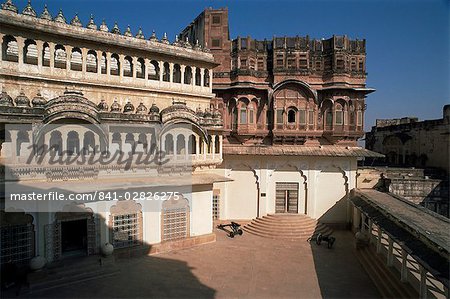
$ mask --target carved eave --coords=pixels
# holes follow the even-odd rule
[[[102,121],[115,122],[119,122],[124,123],[122,122],[135,123],[160,123],[159,116],[156,119],[154,116],[146,114],[128,114],[112,112],[101,112],[99,113],[99,117]]]
[[[365,95],[367,95],[371,93],[376,91],[377,90],[373,88],[357,87],[338,86],[334,86],[330,87],[326,87],[318,89],[316,90],[321,91],[332,91],[336,90],[337,91],[348,90],[362,93]]]
[[[44,106],[45,110],[44,115],[44,122],[47,123],[66,118],[74,118],[81,119],[94,124],[99,124],[100,120],[98,116],[98,110],[96,104],[83,97],[77,93],[72,94],[68,93],[64,95],[51,100]]]

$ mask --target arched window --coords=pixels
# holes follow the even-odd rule
[[[329,130],[332,128],[333,120],[333,115],[332,108],[333,104],[331,100],[325,100],[322,105],[322,114],[323,112],[324,120],[325,130]]]
[[[114,153],[113,150],[121,150],[122,144],[121,136],[120,133],[116,132],[112,134],[112,140],[111,142],[112,148],[110,148],[110,153],[113,155],[115,155],[115,151]],[[113,145],[114,143],[115,145],[115,146]]]
[[[196,136],[192,134],[189,137],[188,146],[189,144],[188,154],[196,154]]]
[[[50,66],[50,48],[48,43],[46,41],[43,45],[42,56],[42,65],[48,67]]]
[[[144,79],[145,77],[145,62],[143,58],[139,58],[137,59],[136,68],[136,77],[139,78]]]
[[[73,131],[72,131],[68,133],[67,138],[67,155],[77,155],[79,152],[80,143],[79,140],[79,136],[77,132]]]
[[[165,62],[163,65],[163,81],[168,82],[170,81],[170,66],[168,62]]]
[[[38,52],[36,42],[33,40],[28,39],[25,41],[24,50],[24,63],[36,65],[38,64]]]
[[[292,123],[291,124],[296,122],[296,111],[294,109],[290,109],[288,112],[288,123]]]
[[[53,131],[50,136],[50,145],[49,147],[51,156],[52,155],[56,155],[61,156],[62,154],[62,140],[61,133],[58,131]]]
[[[55,47],[54,60],[54,64],[55,68],[59,68],[64,69],[66,68],[66,64],[67,56],[66,51],[64,46],[60,45],[56,45]]]
[[[133,64],[132,59],[130,56],[126,56],[124,59],[123,64],[123,76],[130,77],[134,76],[133,75]]]
[[[340,103],[336,103],[335,106],[335,124],[338,125],[343,125],[344,123],[344,114],[343,107]]]
[[[93,153],[95,153],[95,142],[94,133],[92,132],[87,132],[84,134],[83,143],[83,153],[86,155]]]
[[[349,125],[351,126],[355,126],[356,122],[355,106],[353,102],[354,101],[349,101]]]
[[[207,87],[209,86],[209,82],[210,78],[209,71],[208,69],[204,69],[204,86]]]
[[[174,153],[174,142],[172,134],[167,134],[165,137],[165,141],[164,145],[165,153],[168,155],[173,155]]]
[[[17,41],[13,36],[7,35],[3,37],[2,48],[2,58],[5,62],[6,61],[18,62],[18,46]]]
[[[95,51],[91,50],[89,50],[87,54],[86,61],[86,71],[88,72],[97,73],[97,55]]]
[[[153,60],[150,63],[148,73],[148,79],[151,80],[159,80],[159,65],[157,61]]]
[[[201,72],[199,68],[196,69],[195,78],[195,85],[200,86],[201,86]]]
[[[115,53],[111,55],[110,64],[110,75],[120,76],[120,65],[119,56]]]
[[[215,138],[215,153],[218,154],[220,153],[220,139],[218,135],[216,135]]]
[[[184,80],[184,84],[188,84],[188,85],[192,84],[192,68],[190,66],[186,66],[185,69]]]
[[[175,64],[173,68],[173,82],[176,83],[181,83],[181,68],[179,64]]]
[[[129,148],[124,150],[126,154],[130,153],[130,151],[133,155],[135,152],[135,142],[134,135],[132,133],[128,133],[126,136],[125,140],[125,144],[129,143]],[[129,150],[130,148],[131,150],[131,151]]]
[[[239,114],[240,124],[247,124],[248,120],[247,119],[247,103],[245,102],[240,100],[239,105]]]
[[[210,135],[208,135],[207,151],[207,153],[212,153],[212,136]]]
[[[25,149],[25,146],[22,144],[30,142],[28,133],[24,131],[19,131],[17,136],[16,145],[16,154],[17,156],[21,156],[21,151]]]
[[[185,136],[181,134],[177,136],[177,154],[181,155],[186,153],[185,144]]]
[[[101,73],[103,74],[107,74],[107,60],[106,53],[103,52],[101,58],[100,66],[101,68]]]
[[[71,58],[71,70],[77,71],[81,71],[82,69],[82,54],[80,49],[78,48],[74,48],[72,49]]]

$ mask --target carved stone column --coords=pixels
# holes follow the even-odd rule
[[[196,136],[195,141],[196,141],[195,148],[196,146],[195,151],[196,158],[198,158],[200,150],[200,138],[201,138],[200,136]]]
[[[189,154],[189,137],[188,135],[184,135],[185,139],[185,159],[188,160]]]
[[[205,69],[203,68],[201,68],[200,71],[200,86],[203,87],[204,87],[204,73]]]
[[[195,86],[196,74],[196,69],[198,69],[194,66],[190,69],[192,70],[192,74],[191,85],[194,86]]]
[[[150,65],[149,59],[145,58],[144,61],[144,73],[143,75],[145,80],[148,80],[148,75],[149,63]]]
[[[83,75],[85,75],[87,70],[87,53],[89,51],[85,48],[81,48],[82,60],[82,71]]]
[[[163,80],[164,67],[164,63],[162,61],[158,61],[159,69],[159,82],[162,82]]]
[[[124,69],[123,64],[124,66],[124,55],[120,54],[119,55],[119,62],[118,69],[121,82],[122,81]]]
[[[223,140],[223,136],[221,135],[219,135],[219,147],[220,145],[219,150],[220,159],[222,159],[222,154]]]
[[[41,70],[43,65],[43,43],[45,42],[37,40],[36,43],[37,52],[37,56],[38,62],[37,60],[38,69]]]
[[[55,66],[55,44],[51,42],[48,43],[49,45],[50,63],[50,66],[49,66],[52,71],[53,71],[53,70]]]
[[[97,65],[97,75],[100,76],[101,74],[101,66],[102,56],[102,52],[98,50],[96,52],[97,63],[96,67]]]
[[[215,151],[216,143],[215,145],[216,137],[215,139],[216,135],[211,135],[212,148],[211,146],[211,148],[213,160],[215,157]]]
[[[66,156],[67,148],[67,142],[68,132],[66,131],[61,131],[61,154],[64,156]]]
[[[66,49],[66,70],[70,70],[71,68],[71,61],[72,51],[73,47],[71,46],[67,46],[65,47]]]
[[[16,162],[17,160],[17,139],[18,131],[16,130],[12,130],[10,131],[11,143],[11,162]]]
[[[169,82],[172,83],[173,83],[173,77],[174,63],[169,63]]]
[[[137,59],[136,57],[132,57],[132,66],[131,64],[132,72],[132,77],[135,79],[137,76]]]
[[[184,65],[182,65],[180,66],[181,70],[181,85],[184,85],[185,71],[186,66]]]
[[[18,51],[18,59],[19,69],[24,63],[24,51],[25,39],[21,37],[16,37],[17,41]]]
[[[107,76],[111,76],[111,55],[113,55],[109,52],[106,52],[106,74]]]
[[[127,133],[120,133],[121,139],[121,151],[124,152],[126,137]]]
[[[213,73],[213,72],[212,70],[208,70],[209,74],[209,88],[211,92],[212,89]]]
[[[0,63],[3,59],[3,42],[4,34],[1,34],[0,32]]]

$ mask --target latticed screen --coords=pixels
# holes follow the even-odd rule
[[[17,225],[1,227],[0,229],[1,233],[1,264],[4,264],[10,261],[17,263],[26,262],[33,257],[33,250],[34,246],[33,242],[34,238],[33,224],[28,224],[26,225]]]
[[[171,209],[164,210],[163,215],[163,232],[162,241],[166,241],[179,239],[186,238],[188,233],[187,228],[187,207]]]
[[[113,244],[114,248],[121,248],[133,246],[140,244],[140,237],[141,219],[140,214],[136,213],[132,214],[114,215],[113,218]]]
[[[220,202],[220,195],[216,194],[218,195],[213,195],[212,212],[213,220],[215,220],[219,219],[220,215],[220,206],[219,208]]]

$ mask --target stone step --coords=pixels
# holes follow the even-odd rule
[[[316,222],[300,223],[282,223],[276,222],[258,221],[256,220],[250,223],[254,225],[259,225],[265,227],[275,227],[280,229],[287,228],[313,228],[319,225],[321,225],[320,224]]]
[[[254,219],[253,221],[243,227],[244,231],[257,236],[280,239],[306,239],[311,238],[320,233],[324,235],[330,235],[333,231],[325,225],[320,223],[316,220],[311,218],[306,215],[298,214],[270,214],[265,216]]]
[[[270,231],[258,228],[259,227],[254,227],[248,225],[248,226],[244,227],[244,231],[254,234],[262,236],[282,238],[284,237],[291,238],[291,237],[296,238],[308,238],[318,234],[318,233],[322,233],[324,235],[329,235],[333,232],[330,228],[326,227],[319,229],[312,230],[294,231]]]
[[[269,215],[265,215],[267,216],[259,217],[261,218],[270,220],[283,221],[294,221],[292,222],[299,221],[306,221],[315,220],[305,215],[285,216]]]
[[[282,226],[276,225],[278,226],[273,226],[265,224],[257,223],[251,223],[247,225],[247,227],[251,227],[263,231],[286,232],[301,232],[305,231],[312,232],[323,227],[325,225],[319,224],[317,225],[315,224],[311,226]]]
[[[317,223],[317,221],[312,219],[307,219],[291,220],[287,220],[268,218],[263,218],[265,217],[261,218],[257,218],[252,221],[252,222],[256,221],[257,222],[262,222],[278,224],[300,224],[298,225],[313,223]]]

